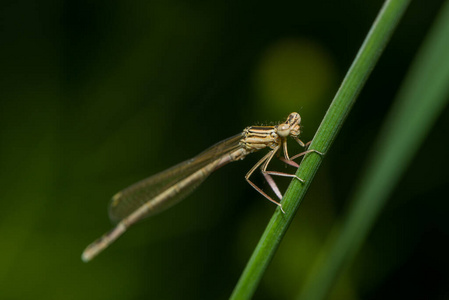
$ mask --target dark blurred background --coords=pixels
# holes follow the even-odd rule
[[[134,227],[91,263],[83,264],[79,258],[84,247],[112,227],[105,211],[110,197],[122,188],[193,156],[215,143],[239,132],[246,126],[281,121],[293,110],[302,115],[304,142],[312,138],[338,87],[383,3],[379,0],[359,1],[133,1],[1,1],[0,8],[0,185],[0,299],[227,299],[275,208],[245,182],[244,175],[263,154],[254,154],[215,173],[194,193],[177,206]],[[353,265],[342,276],[329,297],[333,299],[378,299],[382,298],[447,299],[449,254],[448,200],[448,114],[445,110],[388,203]],[[413,59],[443,1],[416,0],[410,6],[319,171],[308,194],[255,295],[255,299],[292,299],[297,295],[324,241],[343,212],[375,138],[383,134],[378,130]],[[289,181],[278,180],[284,189]]]

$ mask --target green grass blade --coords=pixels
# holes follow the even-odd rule
[[[305,287],[299,299],[323,299],[336,280],[343,266],[354,257],[369,232],[387,199],[414,156],[449,99],[449,1],[446,1],[432,29],[417,56],[399,92],[385,123],[380,131],[383,135],[373,144],[382,145],[382,149],[375,150],[369,164],[365,174],[353,197],[353,205],[344,221],[340,232],[330,237],[329,242],[330,246],[323,256],[324,257]]]
[[[391,0],[385,2],[347,74],[321,124],[310,147],[312,149],[316,149],[322,152],[327,152],[347,116],[357,97],[393,32],[410,0]],[[321,162],[321,157],[317,154],[307,154],[302,163],[296,175],[306,180],[305,185],[293,180],[283,199],[284,214],[277,209],[261,238],[237,284],[230,299],[250,299],[254,293],[279,244],[294,216]]]

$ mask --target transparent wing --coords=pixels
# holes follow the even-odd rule
[[[111,220],[116,223],[127,217],[141,206],[153,200],[157,196],[192,174],[197,171],[216,160],[220,157],[239,148],[239,141],[244,133],[239,134],[217,143],[193,158],[178,164],[168,169],[136,183],[116,194],[111,200],[109,206],[109,216]],[[183,189],[166,201],[165,205],[159,205],[145,216],[152,215],[158,213],[183,199],[189,194],[205,180],[209,174],[208,173],[200,179],[193,181],[191,185],[181,188]]]

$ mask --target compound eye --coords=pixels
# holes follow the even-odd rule
[[[278,126],[277,131],[278,135],[282,137],[287,137],[290,133],[290,129],[289,125],[285,124],[282,124]]]

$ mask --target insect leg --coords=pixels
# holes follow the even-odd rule
[[[248,183],[257,191],[261,194],[267,199],[271,202],[277,205],[284,214],[285,212],[282,208],[282,204],[278,202],[273,199],[269,196],[261,189],[250,180],[250,177],[258,167],[269,159],[271,160],[270,156],[271,157],[275,154],[278,149],[278,148],[272,150],[268,153],[252,167],[246,175],[245,178]],[[280,195],[279,189],[277,189],[279,193]],[[270,186],[272,185],[269,182]],[[273,182],[272,178],[271,181]]]

